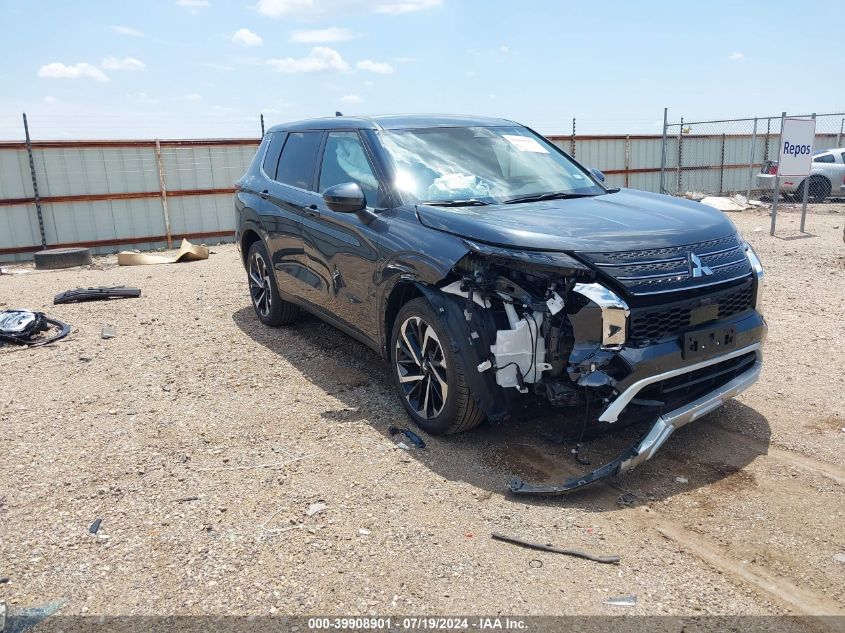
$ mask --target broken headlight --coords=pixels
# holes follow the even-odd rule
[[[754,306],[760,312],[762,305],[763,280],[765,275],[762,263],[751,245],[743,240],[742,245],[744,250],[755,275],[755,297]]]
[[[627,334],[627,323],[630,312],[628,305],[615,293],[598,283],[576,283],[573,288],[573,292],[579,293],[598,305],[601,311],[602,325],[602,347],[608,349],[617,349],[625,345]]]

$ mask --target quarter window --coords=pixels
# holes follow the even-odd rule
[[[319,193],[323,192],[329,187],[343,183],[354,182],[360,185],[365,195],[369,206],[376,206],[378,198],[378,181],[369,163],[365,149],[358,134],[354,132],[329,132],[325,147],[319,182]]]
[[[276,181],[303,189],[309,190],[313,189],[313,180],[322,132],[290,132],[284,145],[278,165]]]
[[[835,161],[833,154],[824,154],[819,156],[814,157],[812,162],[819,163],[834,163]]]
[[[277,168],[283,145],[286,137],[286,133],[270,133],[270,139],[269,146],[264,159],[263,166],[263,170],[268,177],[275,180],[277,172]]]

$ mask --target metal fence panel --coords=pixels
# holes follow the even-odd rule
[[[25,149],[0,149],[0,199],[16,199],[29,198],[33,196],[32,184],[27,154]]]

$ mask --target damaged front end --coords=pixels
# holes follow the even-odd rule
[[[462,355],[465,366],[477,368],[466,372],[466,380],[480,407],[493,423],[507,420],[519,399],[535,397],[572,414],[584,411],[584,431],[611,428],[623,415],[653,422],[639,441],[605,465],[555,485],[534,485],[515,477],[508,484],[509,491],[520,494],[563,494],[625,471],[650,458],[676,428],[711,411],[755,381],[760,370],[759,320],[731,330],[738,342],[751,341],[750,345],[695,363],[686,362],[677,339],[629,341],[631,307],[593,269],[566,253],[512,250],[464,240],[470,252],[453,267],[451,275],[442,282],[437,293],[423,286],[424,293],[463,341],[455,351]],[[679,377],[694,383],[685,387],[686,401],[663,398],[663,387]],[[724,380],[711,381],[715,368],[723,372]],[[712,382],[696,386],[695,380]],[[728,362],[738,358],[742,364]]]

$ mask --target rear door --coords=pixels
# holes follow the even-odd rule
[[[315,209],[307,209],[303,225],[306,261],[311,275],[320,281],[318,300],[321,307],[349,326],[373,340],[377,340],[377,322],[374,297],[374,274],[377,264],[376,242],[379,228],[385,224],[377,218],[367,224],[357,213],[342,213],[329,210],[320,196]],[[317,189],[321,193],[331,186],[351,182],[357,182],[364,191],[369,208],[378,207],[381,195],[379,181],[367,148],[357,131],[327,131],[319,172]]]
[[[274,223],[265,223],[269,236],[271,257],[281,291],[309,300],[319,282],[313,279],[304,263],[303,218],[306,209],[315,208],[319,196],[315,191],[315,179],[318,155],[323,135],[322,131],[288,132],[278,154],[274,173],[272,161],[275,154],[271,143],[264,166],[268,180],[268,187],[260,194],[271,202],[275,210]]]

